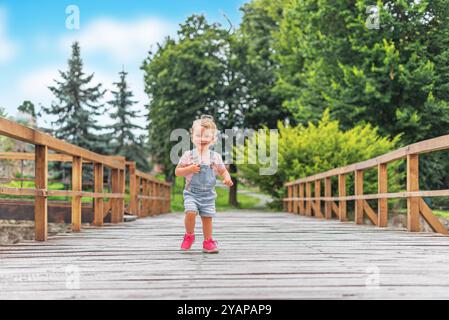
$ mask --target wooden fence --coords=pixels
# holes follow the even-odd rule
[[[287,196],[284,200],[284,207],[288,212],[308,216],[330,219],[335,216],[342,221],[347,221],[347,201],[355,201],[354,210],[356,224],[363,224],[365,214],[376,227],[387,227],[388,219],[388,199],[401,198],[407,198],[407,229],[412,232],[420,232],[420,215],[429,225],[433,231],[446,235],[448,234],[448,230],[433,213],[422,197],[434,197],[449,196],[449,190],[437,190],[419,191],[419,155],[449,149],[449,134],[413,144],[366,161],[330,170],[325,172],[286,183]],[[406,158],[406,192],[389,193],[387,169],[388,163]],[[378,194],[364,194],[364,170],[378,167]],[[354,195],[347,195],[347,188],[346,176],[354,172]],[[332,196],[332,177],[336,177],[338,182],[338,196]],[[367,201],[375,199],[378,203],[377,215]],[[321,187],[324,180],[324,197]],[[322,210],[322,202],[324,202],[324,216]],[[312,188],[315,193],[312,197]]]
[[[126,173],[129,172],[129,213],[142,217],[157,214],[170,212],[170,205],[171,185],[148,174],[138,171],[134,162],[127,162],[125,158],[121,157],[101,155],[60,140],[46,134],[0,117],[0,135],[5,136],[35,145],[35,153],[0,153],[0,159],[13,160],[28,160],[35,161],[35,188],[18,188],[0,187],[0,194],[19,196],[33,196],[35,200],[35,241],[46,241],[48,236],[47,209],[49,196],[63,196],[71,198],[71,209],[72,231],[77,232],[81,230],[81,201],[83,197],[89,197],[94,199],[94,217],[92,224],[96,226],[103,225],[104,218],[110,211],[111,217],[111,223],[119,223],[124,221],[126,190]],[[48,190],[48,163],[52,162],[72,162],[71,190]],[[83,164],[89,164],[93,166],[93,192],[82,191],[82,182]],[[111,188],[107,193],[104,189],[104,171],[106,167],[110,169]],[[58,153],[49,153],[50,150]]]

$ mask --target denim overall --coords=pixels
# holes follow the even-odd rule
[[[217,196],[215,189],[216,181],[216,175],[213,166],[212,159],[213,155],[211,150],[210,153],[211,164],[209,165],[199,163],[198,151],[195,147],[192,151],[193,160],[194,164],[200,164],[200,172],[196,174],[193,174],[190,184],[183,192],[185,212],[194,211],[200,214],[200,216],[210,217],[214,217],[216,212],[215,207],[215,200]]]

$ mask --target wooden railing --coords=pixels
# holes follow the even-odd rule
[[[0,187],[0,194],[19,196],[33,196],[35,200],[35,241],[47,241],[48,233],[48,217],[47,209],[49,196],[63,196],[71,198],[71,209],[72,231],[77,232],[81,230],[81,201],[83,197],[94,198],[94,218],[92,224],[96,226],[102,226],[106,214],[111,213],[111,223],[119,223],[124,221],[126,190],[126,168],[129,167],[129,193],[130,199],[128,211],[140,217],[162,213],[170,212],[170,203],[171,185],[148,174],[137,171],[134,162],[128,162],[122,157],[115,157],[101,155],[60,140],[46,134],[0,117],[0,135],[5,136],[31,144],[35,145],[35,153],[0,153],[0,159],[15,160],[35,160],[35,188],[18,188]],[[48,165],[49,161],[72,162],[72,179],[71,190],[48,190]],[[93,192],[82,191],[82,182],[83,164],[92,164],[93,171],[94,188]],[[104,193],[104,168],[110,168],[111,191]],[[49,153],[50,149],[59,153]]]
[[[449,196],[449,190],[439,190],[419,191],[419,155],[449,149],[449,134],[413,144],[366,161],[330,170],[325,172],[286,183],[287,196],[284,200],[284,209],[289,212],[307,216],[330,219],[335,216],[342,221],[347,221],[347,201],[355,201],[354,210],[354,219],[356,224],[363,224],[365,214],[376,227],[387,227],[388,221],[388,199],[401,198],[407,198],[407,229],[412,232],[420,232],[420,215],[429,225],[433,231],[447,235],[448,231],[421,197],[434,197]],[[387,168],[388,164],[406,158],[406,177],[407,183],[406,192],[389,193]],[[364,194],[364,170],[377,168],[378,174],[378,194]],[[354,172],[354,195],[347,195],[346,175]],[[332,196],[332,177],[336,177],[338,181],[338,196]],[[367,201],[375,199],[378,203],[377,215]],[[324,181],[324,197],[321,190],[322,181]],[[322,210],[322,202],[324,202],[324,216]],[[312,183],[314,191],[314,196],[312,196]]]

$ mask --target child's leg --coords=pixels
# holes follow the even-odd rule
[[[193,212],[186,212],[185,215],[185,228],[187,233],[192,234],[194,233],[196,218],[196,212],[192,211]]]
[[[202,225],[203,229],[204,240],[207,240],[212,239],[212,234],[213,228],[212,221],[212,217],[201,217],[202,221]]]

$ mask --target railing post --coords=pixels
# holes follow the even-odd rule
[[[316,180],[315,183],[315,199],[316,197],[315,204],[315,216],[319,218],[322,218],[323,216],[321,212],[321,199],[320,201],[321,195],[321,180]]]
[[[298,214],[299,212],[298,200],[296,199],[293,202],[293,213]],[[296,198],[298,198],[298,184],[294,184],[293,187],[293,197]]]
[[[77,232],[81,231],[82,217],[82,200],[81,202],[82,197],[75,194],[72,198],[72,205],[71,209],[72,219],[72,231]],[[82,158],[77,156],[73,156],[72,165],[72,191],[77,192],[82,192]]]
[[[288,199],[289,197],[288,203],[287,212],[291,213],[292,212],[292,208],[293,204],[290,198],[292,198],[293,192],[292,187],[290,184],[287,188],[288,194]]]
[[[358,196],[363,195],[363,171],[361,170],[356,170],[355,173],[355,195]],[[358,199],[356,200],[355,201],[355,223],[358,224],[363,224],[363,209],[364,211],[363,204],[364,199]]]
[[[168,213],[172,212],[171,211],[171,199],[172,185],[171,185],[167,187],[168,197],[167,212]]]
[[[407,192],[419,191],[419,154],[411,154],[407,156]],[[420,232],[419,209],[419,197],[407,197],[407,227],[409,231],[414,232]]]
[[[312,214],[312,210],[311,206],[312,206],[311,193],[311,184],[310,182],[306,182],[306,198],[308,198],[308,200],[306,200],[306,216],[311,216]]]
[[[152,203],[150,199],[146,199],[143,201],[144,205],[143,213],[145,217],[148,217],[151,213],[152,215],[151,203]],[[150,196],[151,186],[152,182],[147,180],[146,179],[143,185],[143,195],[147,197]]]
[[[332,201],[330,200],[326,200],[325,203],[325,218],[327,219],[331,219],[332,217]],[[332,178],[329,177],[325,178],[325,197],[330,197],[332,196],[331,185],[331,179]]]
[[[121,218],[120,207],[119,199],[115,198],[111,198],[111,223],[119,223],[121,222]],[[120,193],[120,170],[118,169],[112,169],[111,172],[111,181],[112,193]]]
[[[150,184],[151,196],[155,197],[159,196],[157,194],[157,186],[155,182],[151,181]],[[152,215],[156,215],[157,213],[157,199],[152,199],[151,202],[151,213]]]
[[[94,163],[94,192],[97,193],[103,193],[104,173],[104,168],[102,163]],[[97,196],[94,200],[94,219],[93,224],[96,226],[102,226],[103,224],[104,199],[102,198],[97,198]]]
[[[300,199],[299,204],[299,211],[300,215],[305,215],[304,198],[304,183],[300,183],[299,188],[299,195]]]
[[[341,173],[338,177],[338,181],[339,197],[346,197],[346,175]],[[339,217],[340,221],[347,221],[347,201],[345,200],[339,200],[339,207],[338,205],[339,213]]]
[[[378,198],[378,227],[388,227],[388,198]],[[378,192],[379,194],[388,192],[388,177],[387,164],[383,163],[378,165]]]
[[[129,165],[129,191],[130,195],[129,210],[132,215],[137,215],[137,200],[138,202],[137,195],[137,183],[136,170],[136,166],[135,162],[131,162]]]
[[[138,217],[142,217],[141,202],[141,201],[139,198],[139,197],[141,194],[141,178],[137,176],[136,181],[136,213]]]
[[[47,196],[44,194],[38,194],[35,198],[35,241],[46,241],[48,236],[48,215]],[[35,145],[35,188],[38,190],[47,190],[48,184],[48,150],[47,146],[39,145]]]
[[[124,169],[119,171],[120,173],[120,189],[119,193],[121,193],[123,197],[119,199],[118,205],[119,203],[120,218],[120,222],[122,222],[124,221],[125,209],[125,202],[126,184],[126,165]]]

